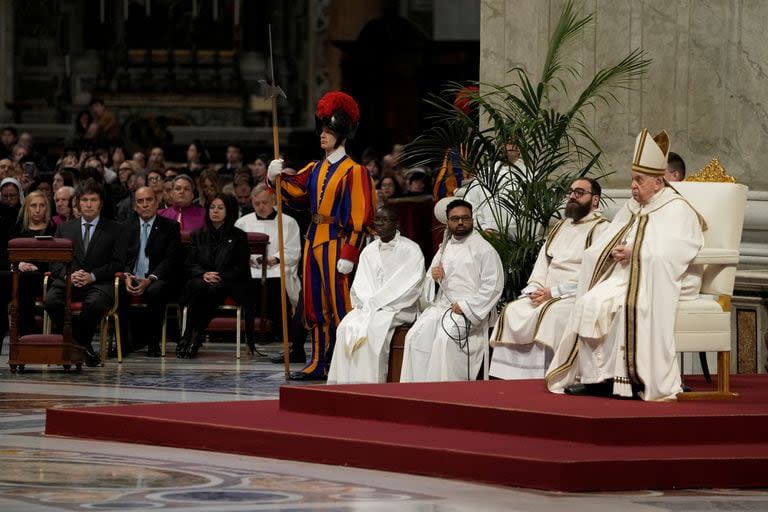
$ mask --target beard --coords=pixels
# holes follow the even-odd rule
[[[455,237],[462,238],[470,234],[473,229],[473,225],[461,225],[449,230],[450,234]]]
[[[566,204],[565,211],[565,217],[578,221],[589,213],[591,209],[591,203],[582,204],[576,201],[570,201]]]

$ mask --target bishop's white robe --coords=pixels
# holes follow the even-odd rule
[[[478,233],[474,231],[462,240],[450,238],[438,252],[426,274],[421,298],[428,305],[406,336],[400,382],[421,381],[449,381],[474,379],[478,373],[488,341],[489,317],[494,310],[503,290],[504,278],[502,263],[495,249]],[[443,265],[445,275],[438,289],[431,276],[431,267]],[[449,312],[453,302],[458,303],[470,324],[468,329],[463,317]]]
[[[632,395],[632,384],[644,386],[643,400],[669,400],[682,390],[679,369],[675,352],[674,330],[678,301],[695,299],[701,286],[701,267],[690,265],[703,244],[702,221],[693,208],[670,187],[664,187],[644,206],[630,198],[605,232],[585,253],[575,305],[546,376],[549,391],[562,393],[567,385],[580,381],[585,384],[614,379],[613,394],[627,397]],[[614,262],[609,252],[623,241],[633,245],[630,261],[625,265]]]
[[[489,374],[494,377],[504,379],[520,379],[543,378],[555,348],[562,335],[572,308],[584,251],[610,224],[600,211],[595,210],[576,222],[567,218],[560,221],[553,228],[540,251],[526,288],[522,289],[520,299],[506,304],[495,326],[490,340],[494,348]],[[537,306],[533,305],[527,294],[540,288],[549,288],[553,298]]]
[[[328,377],[328,383],[385,383],[388,371],[389,346],[396,326],[414,322],[424,269],[423,253],[417,244],[398,233],[388,244],[378,239],[365,247],[361,253],[357,270],[350,292],[353,309],[341,320],[336,332],[336,342]]]
[[[301,289],[301,283],[298,276],[298,266],[301,255],[301,240],[300,229],[296,220],[284,213],[282,217],[283,225],[284,253],[285,260],[286,294],[295,310]],[[234,225],[247,233],[263,233],[269,235],[269,243],[267,249],[267,259],[279,257],[277,218],[265,219],[259,219],[254,212],[239,218]],[[258,260],[256,255],[252,255],[250,260],[251,276],[255,279],[261,279],[262,265]],[[279,263],[267,268],[267,279],[280,278]]]

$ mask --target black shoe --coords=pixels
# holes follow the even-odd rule
[[[176,358],[182,359],[187,358],[187,354],[191,345],[191,341],[189,337],[182,337],[179,341],[176,346]]]
[[[313,373],[306,373],[302,371],[297,372],[291,372],[288,377],[288,380],[295,381],[323,381],[327,380],[327,376],[323,374]]]
[[[299,354],[291,352],[289,355],[289,363],[295,363],[306,364],[306,357],[304,353]],[[270,359],[271,362],[277,364],[284,364],[284,354],[280,353],[279,355],[273,356]]]
[[[566,386],[564,390],[565,394],[576,396],[589,396],[608,397],[612,396],[613,390],[613,379],[608,379],[600,383],[586,384],[579,383]]]
[[[147,349],[147,356],[150,357],[160,357],[161,355],[161,351],[159,345],[149,345]]]
[[[88,346],[84,347],[85,355],[85,365],[88,367],[98,367],[101,363],[100,357],[95,353],[92,347]]]

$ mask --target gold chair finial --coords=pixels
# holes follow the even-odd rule
[[[724,168],[721,165],[718,157],[714,157],[709,163],[696,173],[686,178],[685,181],[698,182],[712,182],[710,183],[722,182],[735,183],[736,181],[735,177],[728,175]]]

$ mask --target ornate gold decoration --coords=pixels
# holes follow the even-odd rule
[[[696,173],[686,178],[685,181],[700,182],[724,182],[735,183],[736,181],[735,177],[728,175],[724,168],[721,165],[718,157],[714,157],[707,165]]]

